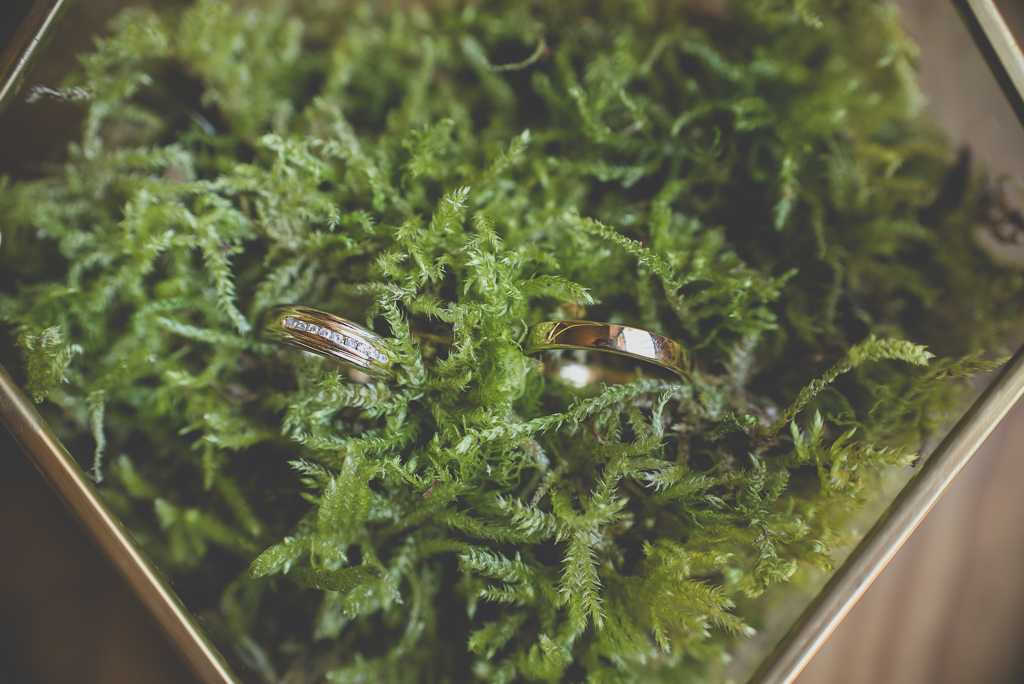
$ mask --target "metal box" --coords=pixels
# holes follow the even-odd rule
[[[1024,348],[1020,349],[989,384],[890,505],[751,678],[750,683],[791,683],[939,499],[970,459],[1024,394]],[[153,621],[197,680],[208,684],[240,681],[155,567],[139,549],[129,533],[103,503],[94,486],[7,373],[0,366],[0,418],[88,536],[148,612]],[[952,0],[1019,119],[1024,122],[1024,57],[992,0]],[[0,58],[0,111],[17,95],[19,88],[65,6],[65,0],[38,0],[29,4],[18,27]]]

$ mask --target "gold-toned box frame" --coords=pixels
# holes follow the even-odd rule
[[[950,431],[914,477],[907,484],[757,670],[748,684],[790,684],[881,572],[982,445],[1024,395],[1024,349],[1023,345]],[[152,620],[197,680],[205,684],[240,684],[236,676],[160,573],[101,499],[96,489],[4,369],[0,365],[0,418],[83,530],[148,612]],[[993,0],[952,0],[1020,120],[1024,125],[1024,54],[1009,30]],[[17,92],[29,66],[68,0],[35,0],[7,48],[0,55],[0,112]]]
[[[6,104],[12,99],[19,89],[33,58],[40,52],[41,43],[50,35],[50,29],[58,19],[67,4],[67,0],[35,0],[18,26],[8,45],[0,54],[0,113],[4,110]]]

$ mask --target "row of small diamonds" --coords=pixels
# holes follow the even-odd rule
[[[359,352],[368,357],[384,363],[388,360],[386,356],[368,344],[355,338],[345,336],[328,328],[309,323],[287,316],[283,321],[284,327],[304,331],[309,334],[316,335],[324,339],[331,341],[340,346],[344,346]]]

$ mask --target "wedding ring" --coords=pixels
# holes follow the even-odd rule
[[[547,350],[565,349],[608,352],[652,363],[672,371],[681,376],[689,372],[689,356],[686,350],[677,343],[660,335],[636,328],[614,324],[585,321],[554,321],[541,323],[530,327],[523,345],[524,353],[531,354]]]
[[[296,347],[341,362],[377,379],[388,379],[392,377],[392,363],[388,355],[386,342],[379,336],[345,319],[314,309],[297,306],[279,306],[269,311],[263,330],[264,337],[279,343]]]

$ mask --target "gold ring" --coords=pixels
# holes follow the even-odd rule
[[[310,308],[298,306],[278,306],[269,311],[263,330],[264,337],[276,342],[296,347],[341,362],[377,379],[390,379],[393,375],[386,342],[379,336],[343,318]]]
[[[531,354],[547,350],[566,349],[608,352],[652,363],[670,370],[681,376],[689,372],[689,355],[681,345],[663,336],[640,329],[621,325],[586,321],[554,321],[537,324],[529,328],[523,346],[524,353]]]

